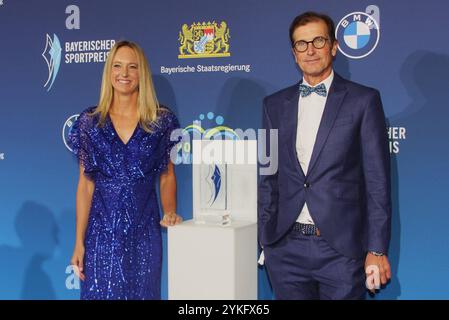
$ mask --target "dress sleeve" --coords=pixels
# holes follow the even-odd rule
[[[84,172],[87,176],[92,177],[94,173],[98,170],[98,167],[95,155],[93,143],[91,138],[89,134],[89,129],[92,125],[92,117],[89,115],[87,110],[81,113],[77,120],[73,124],[68,136],[68,139],[73,152],[77,157],[79,162],[84,168]]]
[[[166,109],[161,116],[161,125],[163,132],[161,139],[161,146],[160,151],[161,155],[159,159],[158,170],[160,173],[166,170],[169,162],[172,149],[182,140],[182,136],[173,132],[181,127],[178,120],[172,111]]]

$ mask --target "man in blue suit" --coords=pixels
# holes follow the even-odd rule
[[[379,92],[375,90],[344,79],[333,71],[332,63],[337,51],[337,45],[333,21],[328,16],[312,12],[307,12],[294,18],[290,28],[290,37],[295,60],[304,75],[302,81],[265,98],[263,109],[263,128],[278,130],[278,172],[260,177],[258,200],[259,222],[259,241],[264,249],[265,263],[276,299],[363,299],[366,293],[366,279],[374,275],[365,272],[367,265],[378,274],[383,285],[392,277],[387,256],[391,229],[390,168],[389,151],[385,118]]]

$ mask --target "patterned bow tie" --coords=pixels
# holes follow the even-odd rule
[[[309,96],[312,92],[314,92],[319,95],[325,97],[327,96],[327,91],[325,86],[322,82],[320,85],[313,87],[307,86],[309,85],[300,84],[300,93],[301,97],[305,97]]]

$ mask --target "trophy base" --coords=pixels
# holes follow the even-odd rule
[[[201,216],[194,219],[194,223],[196,224],[200,224],[219,225],[224,227],[231,226],[232,222],[231,218],[229,214],[226,214],[222,215],[201,215]]]

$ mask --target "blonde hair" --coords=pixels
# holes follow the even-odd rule
[[[100,118],[98,124],[101,128],[105,124],[108,113],[113,100],[113,95],[114,89],[111,80],[111,73],[114,57],[119,48],[124,47],[128,47],[134,50],[138,60],[139,80],[137,106],[139,118],[139,124],[145,131],[149,132],[151,131],[150,126],[157,120],[158,111],[163,109],[159,105],[153,83],[150,69],[147,60],[143,51],[136,43],[128,41],[119,41],[114,45],[110,51],[104,66],[102,78],[100,97],[98,105],[91,115],[99,114]]]

